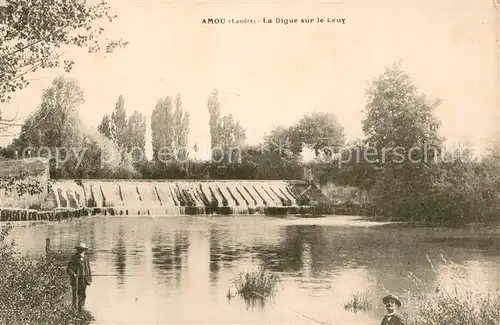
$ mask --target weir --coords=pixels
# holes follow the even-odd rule
[[[45,208],[62,209],[83,209],[88,208],[99,211],[105,214],[120,215],[180,215],[203,214],[312,214],[314,210],[313,205],[325,197],[315,186],[305,182],[276,180],[268,181],[244,180],[112,180],[64,180],[53,182],[49,188],[47,197],[44,203]]]

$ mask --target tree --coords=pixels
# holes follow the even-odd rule
[[[71,70],[74,62],[69,60],[61,60],[62,51],[65,47],[74,46],[85,48],[91,53],[99,52],[102,46],[109,53],[118,46],[124,46],[128,43],[121,40],[104,43],[101,37],[104,29],[99,22],[105,19],[112,21],[116,16],[111,13],[109,5],[106,1],[101,1],[95,4],[91,4],[77,0],[46,0],[42,1],[22,0],[5,0],[6,5],[0,6],[0,102],[10,101],[10,94],[27,86],[29,82],[28,75],[36,70],[57,67],[63,62],[66,71]]]
[[[360,140],[357,140],[345,145],[343,149],[338,154],[327,161],[323,161],[323,164],[320,164],[320,183],[325,184],[331,182],[338,186],[353,186],[363,190],[373,188],[377,176],[378,170],[365,153],[370,151],[364,142]]]
[[[105,114],[101,122],[98,127],[98,131],[109,139],[113,140],[116,139],[116,128],[114,124],[111,119],[110,115],[106,114]]]
[[[51,170],[52,174],[57,170],[58,175],[68,175],[78,164],[78,158],[84,149],[83,142],[83,136],[80,130],[80,124],[78,106],[84,102],[83,93],[75,80],[61,77],[57,77],[53,82],[51,87],[47,88],[42,95],[42,101],[38,110],[23,124],[19,138],[14,140],[12,145],[15,149],[22,157],[38,155],[49,158],[51,163]]]
[[[129,117],[127,118],[124,106],[125,101],[122,95],[120,95],[115,106],[115,109],[110,116],[106,113],[98,127],[98,131],[109,139],[116,143],[119,148],[126,151],[126,153],[131,154],[133,161],[137,162],[144,158],[146,124],[145,117],[140,113],[136,111]]]
[[[190,129],[190,116],[189,112],[185,111],[182,106],[181,97],[179,93],[176,98],[176,108],[173,115],[173,140],[175,153],[178,159],[182,160],[187,157],[188,153],[187,148],[189,131]]]
[[[345,143],[344,129],[337,119],[335,115],[331,113],[327,113],[313,112],[312,114],[306,115],[300,119],[289,134],[290,140],[293,144],[294,151],[298,151],[301,152],[303,146],[314,150],[316,158],[321,154],[331,155],[335,151],[341,148]]]
[[[296,143],[292,143],[293,138],[292,133],[293,131],[291,127],[277,126],[272,128],[270,132],[263,137],[263,140],[260,145],[262,150],[266,152],[275,152],[281,154],[291,154],[295,155],[299,152],[300,144]]]
[[[437,169],[435,159],[440,155],[442,140],[438,134],[439,122],[434,115],[434,110],[440,101],[430,102],[424,94],[420,94],[416,86],[410,76],[402,71],[400,64],[396,64],[391,67],[387,68],[382,75],[374,79],[367,91],[366,115],[362,122],[366,146],[364,156],[370,156],[372,162],[379,170],[374,176],[373,189],[375,202],[388,217],[394,217],[410,220],[420,220],[430,213],[429,199],[435,197],[436,189],[434,185]]]
[[[114,139],[117,144],[119,148],[127,148],[128,138],[127,134],[128,130],[127,121],[127,116],[124,105],[125,101],[122,95],[120,95],[117,100],[115,107],[115,109],[111,115],[111,129],[115,129],[116,138]]]
[[[128,126],[127,139],[128,137],[127,146],[127,150],[132,156],[134,162],[138,162],[145,158],[145,142],[146,124],[146,120],[142,113],[135,111],[129,118],[128,121]]]
[[[153,156],[156,161],[167,159],[158,155],[164,156],[165,154],[172,155],[173,137],[173,132],[174,128],[173,123],[172,101],[170,97],[166,97],[166,98],[158,100],[152,113],[151,120],[152,144],[153,152]]]
[[[78,106],[84,102],[83,93],[75,80],[61,77],[57,77],[52,83],[52,86],[46,89],[42,96],[42,101],[39,108],[34,115],[27,119],[21,129],[21,133],[19,138],[16,142],[20,147],[21,150],[31,146],[35,148],[46,147],[50,148],[53,154],[55,148],[68,147],[78,140],[79,119],[78,115]]]
[[[419,93],[417,87],[409,75],[402,71],[400,64],[395,64],[374,80],[367,92],[368,99],[365,110],[365,117],[361,123],[366,137],[366,144],[373,149],[373,157],[376,164],[385,166],[410,162],[410,159],[414,161],[426,159],[428,161],[434,159],[439,152],[443,140],[438,134],[440,124],[434,114],[435,108],[440,104],[440,100],[430,102],[425,95]]]
[[[236,149],[241,149],[246,139],[246,132],[238,120],[237,122],[231,114],[223,116],[221,116],[220,105],[218,97],[218,91],[214,90],[210,95],[208,100],[209,122],[211,141],[212,156],[216,156],[222,154],[226,155],[227,153],[231,158],[233,154],[232,151]]]
[[[226,151],[227,150],[235,149],[241,147],[246,139],[246,133],[245,129],[241,126],[240,122],[235,120],[233,116],[230,114],[224,116],[220,118],[217,124],[217,133],[219,136],[218,143],[219,141],[219,148],[220,148]]]
[[[211,139],[211,148],[216,148],[220,147],[220,136],[219,131],[218,124],[220,117],[220,104],[218,98],[218,91],[214,90],[210,95],[208,101],[209,119],[209,123]]]
[[[19,153],[21,157],[33,156],[37,155],[49,158],[50,162],[50,178],[70,178],[105,177],[110,178],[115,176],[117,171],[121,173],[122,177],[133,175],[134,170],[120,160],[103,160],[103,156],[109,148],[107,141],[112,146],[111,150],[116,150],[116,144],[109,140],[105,141],[88,132],[80,121],[78,107],[84,102],[83,93],[75,80],[59,77],[53,81],[52,86],[44,91],[39,109],[22,125],[20,136],[14,140],[10,147]]]
[[[254,151],[250,158],[264,171],[261,172],[268,176],[263,178],[276,179],[288,179],[292,176],[293,180],[301,177],[297,176],[297,172],[300,168],[300,156],[294,152],[294,144],[290,142],[290,136],[291,128],[280,126],[276,126],[269,133],[264,136],[262,142],[260,143],[258,153]]]

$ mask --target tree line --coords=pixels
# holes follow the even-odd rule
[[[441,101],[431,100],[421,93],[409,75],[404,72],[400,65],[393,65],[372,81],[366,93],[366,102],[362,124],[364,137],[347,143],[343,128],[334,114],[319,112],[308,113],[291,126],[278,126],[269,131],[257,145],[246,145],[246,129],[230,114],[222,115],[217,89],[208,95],[207,106],[212,148],[220,148],[209,161],[200,161],[189,156],[190,112],[183,107],[181,94],[159,98],[152,111],[150,125],[153,156],[151,160],[145,159],[147,123],[145,116],[136,110],[127,116],[125,97],[119,96],[112,113],[103,115],[97,134],[86,129],[79,117],[78,107],[84,100],[82,91],[75,80],[59,77],[43,94],[39,109],[23,123],[20,135],[7,147],[2,149],[3,156],[13,158],[27,148],[39,155],[43,155],[39,148],[49,148],[50,171],[53,178],[235,179],[302,179],[305,168],[313,169],[316,180],[341,186],[353,186],[371,193],[373,203],[382,215],[392,218],[417,221],[494,221],[500,206],[500,150],[498,145],[492,145],[490,152],[477,159],[468,147],[453,151],[444,150],[444,140],[439,134],[440,123],[434,113]],[[311,150],[316,158],[312,162],[304,163],[301,155],[305,149]],[[77,148],[76,153],[58,152],[58,148]],[[82,148],[86,152],[81,156],[77,155]],[[102,159],[114,153],[113,159]]]

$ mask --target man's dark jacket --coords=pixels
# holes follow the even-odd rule
[[[395,314],[393,314],[390,318],[387,316],[385,316],[382,320],[381,325],[403,325],[405,324],[401,318],[401,317]]]
[[[77,283],[75,282],[76,278],[74,275],[77,275],[79,268],[78,269],[80,262],[80,257],[78,253],[74,253],[76,254],[72,255],[68,263],[68,265],[66,271],[70,276],[71,280],[71,285],[73,286]],[[89,260],[87,255],[84,255],[83,260],[83,270],[85,275],[84,278],[87,285],[90,285],[92,281],[92,277]],[[79,277],[83,277],[83,275],[78,273]]]

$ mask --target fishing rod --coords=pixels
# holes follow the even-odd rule
[[[270,302],[276,305],[298,314],[299,315],[305,318],[313,321],[319,324],[329,325],[333,325],[332,324],[315,319],[304,314],[298,311],[284,305],[282,305],[271,300]],[[254,291],[252,291],[252,293],[264,299],[268,298]]]
[[[138,275],[123,274],[125,275],[117,274],[93,274],[91,275],[92,277],[101,276],[117,277],[124,276],[131,277],[135,277]]]
[[[284,305],[278,303],[271,299],[270,302],[278,306],[286,309],[303,317],[319,324],[328,325],[333,325],[330,323],[328,323],[314,318],[304,314],[294,309]],[[265,299],[270,298],[265,296],[254,291],[251,291],[251,293],[263,299]],[[230,299],[239,294],[238,290],[234,296],[232,296],[230,290],[229,289],[228,295],[228,299]]]

